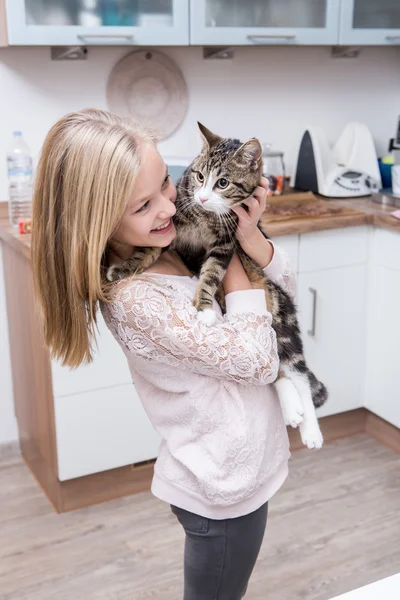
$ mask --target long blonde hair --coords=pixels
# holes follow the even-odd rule
[[[98,109],[86,109],[68,114],[56,122],[49,131],[43,145],[35,180],[33,207],[32,262],[34,286],[44,316],[44,336],[52,356],[61,360],[62,364],[74,367],[92,360],[92,347],[96,332],[96,314],[98,301],[108,301],[107,288],[101,271],[109,241],[121,218],[133,189],[134,181],[140,168],[143,144],[156,142],[152,131],[116,115]]]

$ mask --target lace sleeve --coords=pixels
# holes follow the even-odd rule
[[[296,295],[296,284],[295,273],[290,264],[289,258],[286,252],[274,244],[274,254],[271,263],[263,269],[263,271],[267,277],[278,285],[294,299]]]
[[[157,361],[179,368],[186,368],[196,373],[252,385],[264,385],[272,383],[276,379],[279,365],[275,333],[271,326],[271,314],[239,313],[223,317],[213,326],[209,327],[198,321],[196,309],[193,307],[189,289],[175,282],[161,285],[151,282],[137,280],[120,285],[113,301],[104,306],[103,311],[109,326],[119,341],[130,354],[150,360]]]

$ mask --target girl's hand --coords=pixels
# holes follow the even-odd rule
[[[236,236],[240,244],[251,242],[252,238],[257,235],[258,229],[257,224],[266,208],[267,192],[269,183],[266,178],[262,177],[259,186],[254,190],[253,195],[243,202],[249,209],[249,213],[241,206],[236,206],[231,209],[238,215],[239,219],[238,228]]]
[[[262,234],[257,225],[266,207],[268,184],[268,180],[262,177],[259,185],[251,196],[243,202],[250,208],[248,214],[243,207],[239,206],[232,207],[232,211],[238,215],[239,220],[236,237],[245,253],[253,260],[263,268],[271,262],[273,254],[273,246]]]

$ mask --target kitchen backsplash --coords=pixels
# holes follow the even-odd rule
[[[181,69],[187,82],[190,97],[189,109],[182,127],[171,137],[159,145],[164,156],[191,157],[200,146],[195,122],[199,120],[222,135],[241,137],[258,136],[263,142],[272,142],[274,149],[284,150],[289,173],[293,167],[299,138],[309,123],[323,127],[330,141],[334,141],[349,120],[359,120],[367,123],[375,140],[378,153],[386,152],[388,138],[393,135],[400,108],[400,48],[364,48],[357,59],[332,59],[328,47],[280,47],[236,48],[234,60],[202,60],[202,47],[160,49],[175,60]],[[22,48],[0,49],[0,78],[2,82],[0,100],[0,199],[7,199],[5,153],[13,129],[21,129],[36,158],[46,132],[56,119],[67,112],[90,106],[106,108],[105,90],[108,74],[115,63],[131,49],[103,47],[90,48],[87,61],[51,61],[49,48]]]

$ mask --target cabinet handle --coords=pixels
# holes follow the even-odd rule
[[[279,40],[292,40],[296,39],[296,35],[256,35],[252,34],[254,35],[247,35],[247,39],[253,43],[256,44],[262,44],[270,40],[272,41],[276,39]],[[261,41],[256,41],[259,40]]]
[[[317,293],[316,289],[309,287],[309,291],[310,291],[313,297],[312,319],[312,325],[311,329],[307,332],[309,335],[314,337],[316,332],[316,317],[317,297]]]
[[[387,35],[385,39],[389,41],[400,40],[400,35]]]
[[[111,39],[115,38],[120,39],[124,39],[128,41],[133,41],[134,38],[133,35],[121,34],[116,33],[114,34],[77,34],[78,39],[79,39],[85,43],[88,40],[94,39],[93,40]]]

